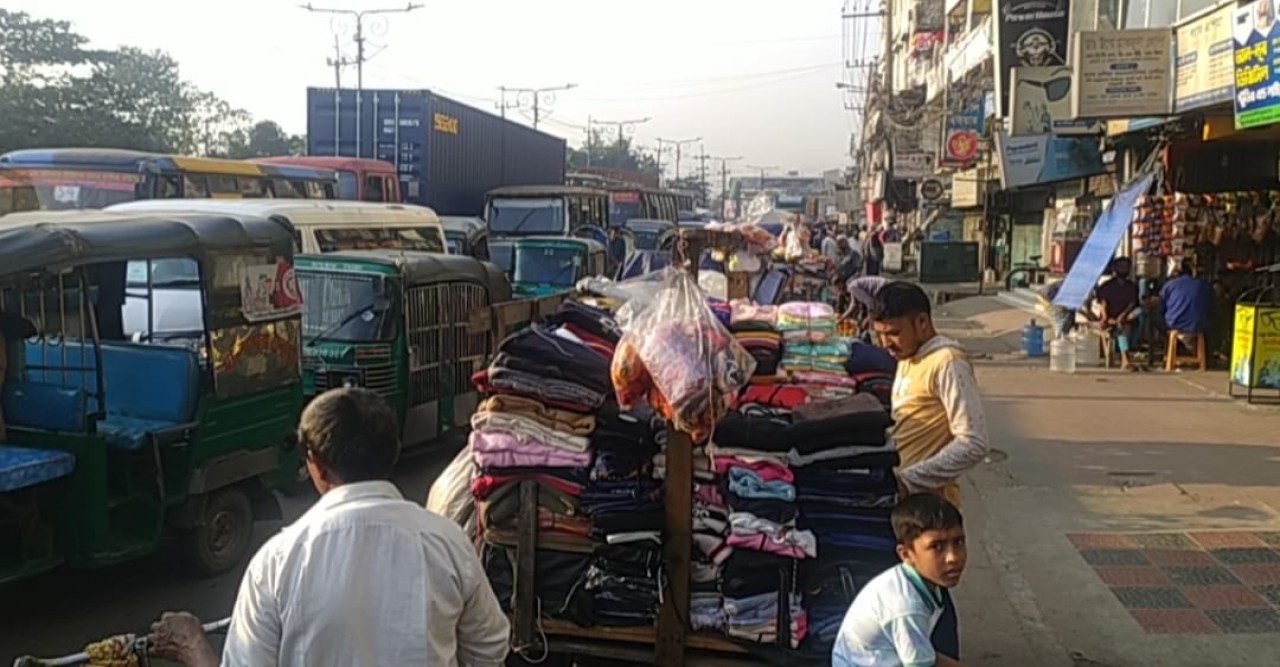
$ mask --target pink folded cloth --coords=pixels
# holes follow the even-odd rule
[[[714,462],[715,472],[720,475],[727,475],[729,469],[734,467],[747,469],[753,471],[764,482],[780,481],[788,483],[794,483],[794,475],[789,467],[780,463],[771,461],[758,461],[748,462],[732,457],[715,457]]]
[[[818,302],[789,302],[780,306],[779,311],[782,314],[793,318],[806,320],[821,319],[829,319],[835,316],[834,310],[829,304]]]
[[[694,498],[707,504],[720,507],[724,507],[726,504],[718,488],[712,484],[695,483],[695,487]]]
[[[503,468],[546,467],[551,468],[585,468],[590,466],[592,461],[590,452],[575,452],[556,447],[535,440],[518,438],[508,433],[499,431],[472,431],[469,441],[476,463],[484,469]]]
[[[792,380],[798,384],[806,384],[819,385],[857,389],[857,382],[853,379],[847,376],[828,373],[808,371],[800,371],[792,374]]]
[[[788,539],[779,540],[763,533],[753,534],[731,534],[727,539],[727,545],[731,547],[773,554],[799,560],[816,557],[816,549],[806,549],[805,546],[813,546],[812,544],[804,545]]]
[[[731,320],[731,325],[746,322],[760,322],[772,325],[776,324],[778,306],[756,304],[747,300],[738,299],[731,302],[732,309]]]
[[[824,343],[839,337],[836,332],[829,332],[818,330],[803,329],[805,330],[799,330],[787,331],[783,333],[783,339],[785,343]]]

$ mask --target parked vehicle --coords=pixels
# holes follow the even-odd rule
[[[608,222],[608,195],[604,191],[571,186],[512,186],[489,191],[486,198],[485,219],[490,238],[490,249],[493,260],[509,272],[513,269],[512,246],[515,239],[533,236],[570,236],[588,235],[602,244],[609,243]]]
[[[366,90],[310,88],[308,92],[308,156],[371,158],[390,163],[400,178],[403,201],[429,207],[444,215],[482,215],[485,192],[507,185],[556,185],[564,183],[566,141],[425,90]]]
[[[189,198],[238,199],[282,198],[337,199],[337,175],[333,170],[299,166],[259,164],[239,161],[166,155],[129,150],[89,148],[59,148],[19,150],[0,155],[0,215],[16,212],[42,210],[95,209],[134,200]]]
[[[301,405],[301,305],[293,275],[293,234],[287,225],[260,217],[205,214],[38,212],[0,218],[0,309],[24,330],[4,337],[9,363],[3,378],[4,433],[0,456],[0,582],[24,578],[65,563],[80,569],[106,566],[154,554],[165,537],[176,537],[184,547],[188,564],[199,573],[212,574],[232,569],[251,550],[253,519],[280,519],[280,509],[271,490],[295,479],[301,465],[293,434]],[[181,285],[200,294],[199,328],[176,342],[126,334],[123,303],[141,299],[149,317],[156,315],[153,298],[164,262],[194,262],[198,271]],[[128,277],[130,265],[142,267],[142,281]]]
[[[608,276],[612,275],[606,246],[590,239],[558,237],[524,237],[514,241],[512,245],[512,284],[515,294],[520,297],[539,297],[569,291],[583,278]]]
[[[449,254],[456,254],[469,256],[485,261],[489,261],[490,257],[487,229],[482,218],[447,216],[441,219],[443,224],[447,247]]]
[[[337,177],[337,199],[355,201],[398,203],[403,201],[400,184],[395,165],[386,161],[371,159],[312,155],[308,156],[280,156],[250,159],[251,163],[271,165],[290,165],[333,170]]]
[[[429,208],[405,204],[387,204],[341,201],[274,200],[270,201],[234,202],[211,200],[166,200],[162,201],[136,202],[114,206],[111,210],[142,212],[180,212],[187,211],[258,216],[284,221],[292,226],[299,252],[318,253],[373,249],[394,249],[444,253],[446,246],[444,229],[439,217]]]
[[[610,220],[612,224],[619,225],[633,219],[652,219],[668,221],[673,223],[678,221],[677,196],[675,192],[650,188],[643,188],[627,185],[609,186],[610,206]]]
[[[466,427],[479,399],[469,378],[486,365],[495,342],[489,332],[471,325],[472,314],[511,300],[512,289],[503,272],[494,265],[465,256],[386,250],[374,250],[298,256],[298,282],[305,306],[303,318],[305,394],[310,397],[334,387],[347,385],[365,387],[386,396],[399,417],[403,445],[407,448],[422,446],[453,430]]]
[[[635,250],[660,250],[670,252],[674,247],[678,230],[676,225],[666,220],[642,219],[633,219],[627,221],[623,226],[626,230],[630,231],[634,239]]]

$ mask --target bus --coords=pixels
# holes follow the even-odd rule
[[[332,170],[298,166],[257,164],[241,161],[177,156],[119,149],[62,148],[19,150],[0,155],[0,214],[35,210],[96,209],[134,200],[187,198],[244,199],[255,198],[338,199],[337,174]]]
[[[403,201],[401,188],[395,165],[385,161],[372,159],[335,156],[276,156],[278,157],[252,158],[249,162],[266,165],[290,165],[332,170],[337,173],[338,199],[373,202],[399,203]]]
[[[630,186],[611,186],[609,190],[610,214],[610,226],[622,226],[632,219],[649,219],[664,220],[674,223],[679,220],[678,196],[670,191]]]

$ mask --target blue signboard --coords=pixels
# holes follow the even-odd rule
[[[985,97],[980,95],[955,93],[948,96],[948,112],[946,116],[940,163],[944,167],[967,167],[978,160],[986,113]]]
[[[1235,128],[1242,129],[1262,126],[1280,121],[1280,63],[1275,55],[1280,35],[1280,23],[1277,23],[1273,0],[1256,0],[1238,7],[1233,26],[1235,88]]]
[[[1045,134],[1010,137],[1002,132],[995,135],[1000,162],[1003,189],[1014,189],[1022,187],[1084,178],[1104,173],[1106,169],[1102,157],[1098,137],[1067,137]]]
[[[1113,257],[1118,246],[1134,217],[1134,210],[1139,197],[1147,192],[1154,179],[1154,175],[1148,174],[1126,188],[1114,197],[1099,218],[1053,301],[1053,305],[1074,310],[1082,307]]]

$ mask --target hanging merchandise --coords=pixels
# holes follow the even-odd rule
[[[678,429],[691,435],[695,442],[705,440],[715,424],[725,413],[736,394],[755,370],[756,362],[731,335],[707,306],[706,296],[689,273],[672,268],[668,274],[667,286],[650,305],[623,325],[625,332],[612,365],[612,378],[618,401],[626,409],[645,400]]]

